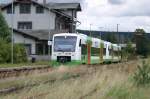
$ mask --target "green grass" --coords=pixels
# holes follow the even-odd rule
[[[65,80],[71,78],[75,78],[81,76],[78,74],[72,74],[67,72],[67,73],[51,72],[52,73],[47,73],[43,74],[39,75],[41,74],[36,74],[36,73],[30,76],[15,78],[10,79],[8,80],[4,80],[0,82],[0,90],[10,88],[15,87],[19,88],[17,87],[31,86],[29,85],[39,84],[39,85],[48,81],[50,82],[52,81],[61,80]]]
[[[36,72],[32,73],[32,75],[25,76],[21,76],[17,78],[12,78],[8,79],[0,80],[0,90],[10,88],[15,87],[19,88],[17,87],[31,86],[29,85],[39,84],[39,85],[48,81],[50,82],[52,81],[61,80],[59,81],[66,80],[71,78],[75,78],[80,77],[80,73],[76,72],[77,73],[70,72],[75,68],[67,67],[55,67],[57,68],[53,68],[53,71],[40,74],[39,73],[35,71]],[[64,70],[65,68],[65,72]]]
[[[51,74],[49,74],[48,78],[56,78],[54,77],[61,78],[60,77],[66,80],[56,80],[56,82],[52,84],[42,84],[38,86],[34,87],[30,90],[26,89],[15,94],[12,94],[2,97],[2,99],[26,99],[26,97],[32,97],[32,95],[35,99],[37,95],[46,93],[46,97],[42,97],[38,99],[79,99],[82,97],[86,97],[83,99],[96,99],[98,98],[94,98],[95,94],[99,93],[99,95],[108,90],[108,88],[113,86],[117,83],[119,83],[119,84],[126,79],[126,75],[124,78],[124,75],[121,74],[121,75],[115,71],[111,71],[105,70],[103,72],[99,71],[96,72],[91,74],[91,69],[87,71],[85,67],[80,70],[84,70],[85,73],[88,73],[85,76],[75,75],[70,70],[76,67],[63,67],[67,69],[65,71],[62,75],[61,71],[63,70],[64,72],[64,69],[60,68],[60,72],[59,70],[59,67],[58,70],[59,72],[53,72],[55,73],[55,76]],[[70,80],[70,77],[74,77],[72,78]],[[33,82],[32,80],[28,82]],[[42,79],[40,78],[35,78],[38,79]],[[79,70],[77,69],[77,71],[81,71]],[[99,98],[102,99],[104,98]],[[79,68],[78,66],[77,68]],[[40,82],[39,80],[38,82]],[[68,69],[69,68],[71,69]]]
[[[80,61],[75,61],[64,63],[60,63],[55,61],[51,61],[50,66],[54,67],[58,67],[62,65],[64,66],[71,67],[75,67],[81,65],[83,63]]]
[[[0,64],[0,68],[6,68],[19,67],[25,67],[23,66],[28,67],[29,67],[33,66],[31,67],[36,66],[45,65],[50,66],[50,61],[38,61],[34,63],[29,62],[25,63],[22,63],[14,64],[8,63]]]
[[[109,93],[106,93],[105,99],[149,99],[150,97],[149,98],[150,87],[146,88],[141,87],[141,88],[135,86],[123,85],[117,85],[113,87],[107,92]]]
[[[127,73],[125,67],[123,67],[124,65],[119,69],[116,65],[111,66],[111,69],[106,67],[101,67],[96,69],[96,70],[93,68],[89,68],[85,66],[81,67],[68,67],[69,66],[60,67],[55,71],[54,72],[47,75],[39,76],[39,78],[33,77],[34,78],[31,77],[29,81],[28,78],[23,79],[28,81],[26,82],[40,82],[41,80],[48,79],[56,79],[56,82],[54,83],[41,84],[30,89],[25,89],[17,93],[13,93],[5,96],[0,97],[0,99],[149,99],[150,97],[149,92],[150,94],[150,86],[144,87],[139,87],[135,85],[131,75],[135,72],[129,73]],[[83,76],[78,75],[74,75],[74,71],[78,72],[76,71],[87,74]],[[129,65],[126,67],[136,66],[136,64],[135,63],[129,64],[129,63],[125,65]],[[65,80],[58,80],[60,79],[64,78],[63,79]],[[73,69],[77,68],[74,70]]]

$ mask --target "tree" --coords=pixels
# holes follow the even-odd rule
[[[135,59],[135,50],[133,46],[132,47],[132,42],[130,41],[128,41],[126,47],[122,48],[121,53],[123,62],[124,61],[131,60],[131,59]]]
[[[110,42],[113,43],[117,43],[117,40],[114,34],[115,33],[110,33],[105,36],[105,40]]]
[[[11,37],[10,31],[7,23],[5,20],[5,19],[2,14],[0,10],[0,39],[8,41],[10,41],[10,37]]]
[[[0,63],[7,63],[11,62],[11,42],[10,44],[11,39],[10,38],[11,36],[9,28],[6,22],[4,17],[3,16],[1,12],[0,13]],[[13,59],[14,57],[14,63],[19,63],[28,61],[27,60],[27,53],[26,55],[25,47],[23,45],[19,44],[14,44],[14,54]]]
[[[7,42],[4,40],[0,40],[0,63],[10,63],[11,61],[11,52],[10,54],[11,50],[11,44]],[[14,54],[13,59],[14,57],[14,63],[28,62],[27,61],[27,56],[26,51],[23,45],[19,44],[14,44]]]
[[[132,42],[130,40],[128,43],[127,41],[126,51],[131,54],[134,54],[134,48],[132,46]]]
[[[150,46],[148,42],[150,42],[150,41],[147,36],[144,30],[145,29],[137,29],[136,28],[134,37],[136,44],[136,53],[145,57],[147,57],[150,53]]]
[[[137,34],[142,34],[146,33],[144,29],[136,29],[135,32]]]

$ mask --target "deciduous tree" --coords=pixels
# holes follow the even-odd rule
[[[135,35],[134,39],[135,37],[136,46],[136,50],[137,54],[141,55],[145,57],[147,57],[150,53],[150,47],[149,43],[150,41],[146,35],[146,31],[145,33],[144,29],[136,29],[135,31]]]
[[[2,14],[0,10],[0,39],[8,41],[10,41],[10,36],[11,36],[9,28],[7,22],[6,23],[5,19]]]

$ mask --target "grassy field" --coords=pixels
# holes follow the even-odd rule
[[[77,67],[69,67],[61,66],[52,72],[41,75],[33,75],[30,77],[25,78],[23,81],[26,79],[26,84],[30,84],[32,82],[41,82],[38,86],[35,86],[31,88],[27,88],[18,92],[10,94],[5,96],[1,96],[0,99],[150,99],[150,94],[149,96],[150,91],[150,87],[149,86],[143,87],[137,87],[134,82],[133,79],[133,74],[136,70],[137,64],[141,64],[136,61],[125,63],[108,65],[101,67],[102,66],[92,67],[83,66]],[[50,79],[55,79],[55,82],[44,83],[41,83],[43,81],[49,80]],[[78,77],[74,77],[71,75],[79,75]]]

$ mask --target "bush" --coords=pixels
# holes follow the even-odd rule
[[[148,37],[146,34],[147,33],[143,30],[145,29],[136,29],[135,32],[134,38],[136,42],[136,53],[146,58],[150,55],[150,46],[148,42],[150,42],[149,38]]]
[[[127,46],[121,50],[122,58],[122,59],[128,61],[126,60],[131,60],[136,58],[135,51],[135,50],[132,46],[132,42],[129,41],[127,44]]]
[[[11,44],[6,42],[7,41],[1,40],[0,41],[0,63],[10,63],[11,61]],[[18,44],[14,44],[14,63],[28,62],[27,61],[27,57],[25,49],[23,45]]]
[[[16,63],[27,62],[27,56],[26,51],[23,45],[19,44],[15,44],[14,47],[14,62]]]
[[[10,45],[5,42],[7,41],[0,40],[0,63],[5,63],[10,62],[11,52],[11,47],[9,46]]]
[[[9,29],[9,27],[3,15],[2,14],[0,10],[0,39],[6,40],[8,42],[12,41],[11,40],[11,33]]]
[[[143,85],[141,86],[145,85],[144,86],[150,83],[150,68],[149,64],[146,64],[144,60],[142,66],[138,66],[138,69],[136,73],[134,73],[134,77],[133,77],[136,84],[136,85],[140,86]]]

